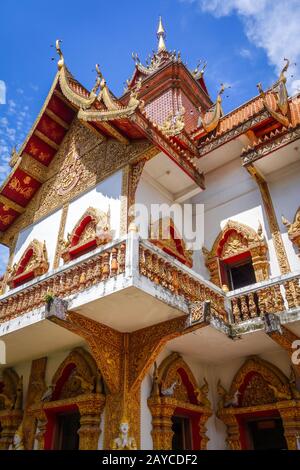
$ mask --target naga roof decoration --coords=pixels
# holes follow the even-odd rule
[[[196,67],[191,73],[195,79],[195,80],[199,80],[203,78],[204,72],[207,66],[207,62],[206,61],[202,61],[200,60],[197,65]]]
[[[274,119],[280,123],[284,126],[288,126],[290,121],[288,116],[289,110],[288,93],[286,87],[286,79],[285,74],[288,69],[289,65],[289,59],[284,59],[286,62],[281,72],[278,80],[272,87],[270,91],[275,98],[275,102],[276,104],[275,109],[270,105],[266,99],[266,94],[262,88],[261,83],[258,84],[257,87],[263,100],[264,106]]]
[[[221,83],[221,88],[218,94],[216,102],[201,118],[200,116],[199,122],[207,133],[211,132],[218,126],[220,119],[223,115],[222,106],[221,107],[222,100],[221,96],[225,90],[225,86]]]

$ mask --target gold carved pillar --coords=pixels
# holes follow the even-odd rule
[[[45,446],[45,435],[47,427],[48,422],[47,417],[45,412],[42,408],[36,415],[35,413],[35,417],[37,421],[36,431],[35,438],[38,444],[37,447],[38,450],[44,450]]]
[[[92,395],[91,397],[77,404],[80,414],[80,428],[78,432],[79,436],[79,450],[98,450],[98,443],[100,435],[100,428],[101,416],[104,408],[105,400],[105,395]]]
[[[207,429],[206,425],[207,421],[211,415],[213,413],[209,412],[207,413],[203,412],[200,417],[199,422],[199,432],[201,439],[201,450],[205,450],[207,449],[207,445],[209,441],[209,439],[207,436]]]
[[[218,412],[218,416],[223,422],[227,428],[227,437],[226,441],[230,450],[242,450],[242,447],[240,437],[240,433],[239,424],[237,418],[233,412],[232,408],[223,409]]]
[[[0,436],[0,450],[7,450],[12,442],[14,435],[18,428],[22,420],[23,415],[22,410],[5,410],[0,412],[1,435]]]
[[[253,267],[255,274],[256,282],[260,282],[268,279],[269,277],[269,262],[268,262],[266,254],[267,248],[265,245],[258,245],[258,246],[251,248],[250,251]]]
[[[287,444],[289,450],[299,450],[300,440],[300,402],[296,401],[290,401],[284,402],[284,401],[277,404],[282,421],[284,429],[284,433]]]
[[[32,361],[31,367],[31,371],[29,381],[27,393],[27,397],[25,406],[23,423],[24,441],[25,450],[29,450],[33,449],[35,432],[36,432],[36,419],[30,409],[38,402],[39,402],[46,388],[45,379],[46,366],[47,362],[47,358],[43,357]]]
[[[151,412],[152,416],[152,428],[153,450],[168,450],[172,449],[172,440],[174,432],[172,430],[172,417],[176,408],[176,400],[171,398],[161,397],[150,397],[148,400],[148,406]]]
[[[272,200],[267,183],[257,170],[253,165],[249,165],[247,169],[250,174],[256,182],[260,191],[268,222],[274,245],[274,247],[278,262],[281,274],[286,274],[291,272],[291,270],[286,252],[278,223],[273,204]]]

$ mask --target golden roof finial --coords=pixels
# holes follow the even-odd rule
[[[60,58],[57,63],[58,69],[59,70],[61,70],[64,65],[64,59],[62,51],[60,45],[62,41],[59,39],[57,39],[56,42],[56,50]]]
[[[166,35],[165,30],[162,23],[162,19],[160,15],[159,19],[159,23],[157,32],[158,42],[158,52],[165,51],[166,51],[166,47],[165,40]]]

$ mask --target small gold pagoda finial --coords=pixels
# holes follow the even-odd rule
[[[158,52],[165,51],[166,51],[166,47],[165,40],[166,35],[165,30],[162,23],[162,19],[160,15],[159,19],[159,23],[157,32],[158,42]]]

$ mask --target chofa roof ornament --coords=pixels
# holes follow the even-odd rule
[[[267,98],[267,94],[262,88],[261,82],[256,85],[262,98],[265,107],[272,117],[284,126],[287,127],[289,126],[289,119],[288,115],[289,113],[289,109],[288,94],[286,86],[286,78],[285,74],[288,69],[290,63],[288,59],[284,58],[285,64],[280,73],[279,79],[275,83],[271,88],[271,92],[275,98],[276,103],[276,107],[274,110]]]
[[[205,70],[207,66],[207,62],[205,61],[199,60],[195,69],[192,71],[191,72],[195,80],[199,80],[203,77],[204,73]]]
[[[213,131],[218,125],[221,117],[223,116],[223,112],[221,104],[222,102],[222,98],[221,96],[224,92],[226,88],[224,84],[221,84],[221,87],[217,97],[216,103],[207,111],[199,118],[199,126],[203,126],[204,130],[208,133]]]

